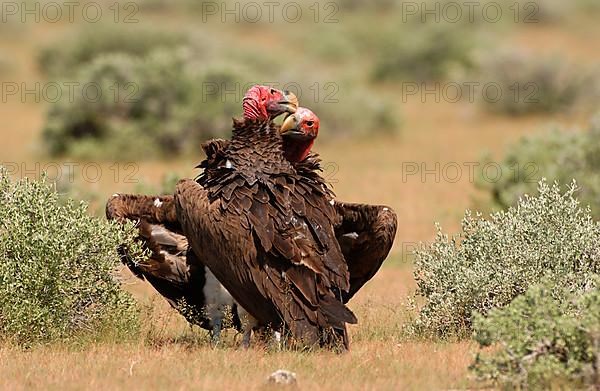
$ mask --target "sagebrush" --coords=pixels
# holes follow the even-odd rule
[[[127,26],[112,23],[108,24],[99,23],[84,27],[74,34],[61,38],[60,42],[50,44],[42,48],[38,56],[38,62],[42,71],[48,75],[56,77],[67,76],[79,67],[90,62],[99,55],[117,53],[138,56],[143,56],[156,49],[183,45],[187,43],[186,35],[145,26],[131,25]]]
[[[513,208],[491,214],[487,219],[480,214],[473,215],[468,210],[463,220],[461,233],[450,237],[439,228],[434,243],[422,244],[415,254],[415,268],[414,273],[417,284],[417,294],[424,298],[425,302],[413,326],[419,333],[441,336],[457,335],[468,336],[471,330],[473,312],[487,314],[490,310],[508,305],[513,299],[522,294],[531,286],[543,280],[578,291],[589,285],[600,269],[600,225],[593,220],[589,208],[581,208],[576,198],[577,186],[573,184],[563,193],[558,184],[550,186],[544,181],[540,181],[538,194],[524,196]]]
[[[231,117],[237,113],[239,104],[236,100],[223,100],[221,94],[208,94],[203,86],[212,85],[233,89],[242,78],[240,73],[230,68],[220,70],[204,67],[194,66],[193,55],[186,47],[168,49],[157,49],[142,57],[116,53],[101,55],[78,69],[76,76],[78,83],[74,103],[65,98],[51,107],[44,131],[44,139],[51,154],[56,155],[66,154],[82,158],[141,159],[151,156],[160,157],[198,150],[202,140],[226,134],[230,126]],[[99,98],[90,98],[86,92],[88,85],[96,85],[102,93]],[[137,147],[131,148],[132,142]]]
[[[494,53],[489,53],[481,58],[477,64],[477,72],[479,85],[483,87],[478,95],[484,107],[491,111],[514,115],[522,115],[534,113],[551,113],[563,111],[572,107],[576,104],[587,107],[597,93],[593,73],[567,62],[559,55],[551,56],[537,56],[527,51],[510,48],[510,50],[498,50]],[[583,99],[587,97],[592,99]]]
[[[384,38],[376,45],[378,52],[375,56],[375,60],[372,72],[373,79],[377,81],[396,80],[415,82],[421,82],[443,80],[456,72],[460,72],[473,66],[472,52],[477,45],[477,41],[471,32],[461,26],[450,23],[431,23],[410,24],[411,29],[400,29],[396,26],[384,34]],[[398,39],[398,35],[411,34],[411,39]]]
[[[596,282],[580,292],[574,293],[551,282],[534,286],[506,307],[490,311],[487,316],[477,315],[474,320],[474,337],[482,347],[495,347],[479,352],[471,368],[480,380],[491,381],[502,386],[542,389],[548,389],[562,384],[564,388],[582,388],[592,385],[600,386],[600,290]]]
[[[256,48],[238,48],[224,36],[214,41],[201,25],[197,31],[182,31],[178,34],[151,30],[147,27],[137,27],[119,39],[111,29],[99,26],[88,41],[90,32],[85,29],[69,38],[58,41],[44,50],[40,62],[51,81],[66,86],[74,82],[73,93],[65,94],[50,105],[43,130],[44,146],[51,155],[90,159],[132,160],[171,157],[183,154],[198,154],[200,143],[214,137],[227,137],[231,131],[231,118],[241,114],[241,104],[244,93],[253,84],[268,84],[274,87],[288,89],[297,94],[302,104],[318,113],[321,119],[324,138],[336,134],[365,134],[393,132],[399,123],[397,110],[379,93],[355,83],[354,76],[334,75],[315,69],[311,62],[291,62],[267,50],[256,56]]]
[[[587,131],[571,131],[557,127],[525,137],[509,147],[507,153],[498,163],[499,170],[503,175],[491,178],[492,174],[488,177],[481,171],[477,182],[477,186],[487,191],[494,207],[506,208],[517,203],[524,194],[535,192],[537,182],[542,178],[563,183],[567,183],[575,179],[580,189],[577,195],[583,206],[590,206],[592,214],[596,219],[600,218],[600,116],[592,121]],[[482,166],[486,164],[490,159],[486,158]]]
[[[141,260],[142,250],[134,243],[135,231],[131,225],[125,228],[87,215],[86,204],[62,200],[45,179],[11,181],[6,171],[0,168],[0,305],[0,340],[26,345],[37,342],[46,342],[76,338],[100,338],[108,336],[124,337],[136,335],[138,328],[138,309],[132,297],[123,290],[117,272],[119,261],[117,249],[120,244],[129,246],[135,257]]]

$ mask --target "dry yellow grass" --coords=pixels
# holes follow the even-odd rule
[[[209,346],[206,331],[192,330],[159,297],[153,300],[152,328],[146,332],[146,338],[138,342],[121,344],[102,343],[82,348],[53,346],[33,348],[30,352],[8,347],[0,347],[0,389],[22,390],[29,389],[200,389],[254,390],[265,388],[267,375],[282,367],[297,373],[300,389],[311,390],[360,389],[419,390],[463,387],[468,384],[467,371],[475,346],[471,343],[441,343],[405,341],[400,338],[400,329],[405,320],[403,306],[406,296],[414,288],[410,267],[395,265],[384,269],[352,302],[351,306],[360,318],[360,324],[351,328],[353,344],[350,352],[342,355],[323,351],[305,353],[290,351],[277,352],[261,346],[254,346],[248,351],[238,348],[239,338],[231,331],[225,335],[224,347],[214,349]],[[129,287],[146,300],[154,294],[141,282]]]
[[[330,353],[303,354],[291,352],[279,353],[202,348],[192,349],[176,344],[171,344],[155,349],[137,345],[96,346],[81,352],[51,348],[26,353],[2,349],[0,354],[11,357],[10,364],[2,365],[0,387],[13,390],[36,389],[204,389],[252,390],[264,388],[268,374],[279,368],[285,368],[297,372],[301,389],[312,390],[333,390],[341,387],[366,390],[375,389],[433,389],[457,387],[464,384],[462,380],[469,357],[469,346],[465,344],[444,345],[412,343],[401,345],[392,345],[382,343],[355,347],[352,352],[340,357]]]
[[[201,348],[191,348],[175,343],[156,348],[139,345],[108,345],[94,346],[83,351],[66,350],[54,347],[37,349],[31,352],[23,352],[7,349],[0,349],[0,355],[4,357],[0,371],[0,388],[14,390],[38,389],[57,390],[103,389],[202,389],[250,390],[265,389],[267,375],[283,367],[297,373],[300,389],[313,390],[362,389],[415,390],[451,388],[464,386],[465,369],[470,359],[470,345],[465,343],[444,345],[425,343],[392,344],[385,342],[364,345],[356,344],[351,352],[340,356],[330,353],[301,353],[293,352],[269,353],[262,351]]]

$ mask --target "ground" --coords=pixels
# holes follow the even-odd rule
[[[414,288],[410,267],[395,265],[385,268],[350,305],[360,318],[360,325],[350,327],[353,343],[351,352],[340,355],[329,352],[275,352],[263,347],[253,347],[247,351],[233,346],[242,339],[230,331],[225,338],[225,347],[211,348],[204,332],[199,330],[192,331],[158,298],[154,303],[153,330],[149,330],[149,340],[123,344],[97,344],[90,348],[57,347],[53,346],[24,351],[13,348],[0,348],[0,389],[132,389],[250,389],[263,389],[268,375],[278,369],[286,369],[296,372],[301,389],[404,389],[426,389],[455,388],[467,385],[467,369],[476,345],[470,342],[451,343],[417,342],[404,342],[398,337],[404,320],[404,300]],[[140,288],[135,292],[147,296],[150,291]]]

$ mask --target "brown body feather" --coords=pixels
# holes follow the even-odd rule
[[[177,310],[191,323],[209,330],[214,330],[214,320],[208,316],[207,306],[213,304],[208,302],[203,290],[207,281],[206,271],[203,264],[189,248],[187,239],[183,234],[175,212],[174,196],[155,196],[116,194],[109,199],[106,206],[106,215],[109,220],[115,220],[123,223],[127,220],[137,222],[139,231],[139,240],[150,252],[150,257],[143,262],[135,263],[131,260],[128,250],[122,247],[118,249],[122,262],[139,278],[147,281]],[[232,325],[240,331],[242,326],[235,303],[231,311]],[[228,317],[226,313],[222,317]]]
[[[200,268],[191,269],[186,259],[179,257],[179,267],[169,268],[161,267],[165,263],[160,254],[166,250],[169,254],[172,250],[143,233],[146,224],[160,225],[174,234],[182,233],[181,225],[176,216],[173,196],[156,197],[137,195],[118,195],[110,199],[107,205],[107,216],[111,219],[127,219],[140,221],[141,238],[152,250],[152,255],[147,264],[155,264],[153,268],[129,265],[131,270],[139,276],[144,277],[172,304],[173,297],[185,299],[187,303],[197,303],[197,313],[202,313],[203,298],[198,298],[204,284],[204,270]],[[334,208],[336,215],[333,219],[336,237],[341,247],[349,273],[349,292],[340,292],[345,304],[379,269],[391,249],[396,232],[397,220],[395,214],[390,207],[364,204],[354,204],[335,201]],[[206,177],[222,170],[228,170],[225,152],[230,141],[217,139],[206,142],[203,147],[207,157],[198,167],[204,168]],[[321,175],[320,159],[317,154],[311,154],[307,159],[293,165],[297,173],[305,177],[311,188],[319,187],[329,200],[333,200],[333,195]],[[292,277],[314,303],[314,295],[305,285],[311,278],[304,278],[299,271],[292,271]],[[304,201],[294,197],[292,201],[294,210],[301,211],[306,209]],[[240,211],[251,207],[250,201],[246,196],[242,202]],[[190,248],[188,256],[195,256],[194,264],[202,264]],[[188,314],[183,313],[193,323],[198,324],[198,318],[190,319]],[[203,319],[204,328],[209,328],[207,319]],[[192,285],[184,290],[180,289],[182,285]],[[160,207],[155,205],[157,197],[160,201]],[[240,190],[249,194],[253,193],[248,190]],[[183,268],[188,273],[180,273]],[[243,220],[248,229],[247,220]],[[122,260],[127,264],[126,257]]]
[[[265,121],[236,122],[233,137],[223,153],[224,163],[205,170],[196,182],[189,180],[178,183],[175,199],[179,219],[193,249],[241,305],[262,324],[269,324],[278,327],[285,325],[296,339],[310,345],[320,342],[324,335],[333,330],[340,334],[347,346],[345,324],[357,322],[354,314],[341,303],[341,294],[350,288],[348,270],[334,233],[336,213],[323,186],[298,175],[294,167],[284,159],[276,128]]]
[[[350,278],[350,287],[348,292],[342,293],[344,304],[348,302],[378,271],[392,248],[397,229],[397,217],[392,208],[382,205],[375,205],[341,202],[334,199],[334,195],[321,175],[322,171],[319,154],[311,153],[307,158],[300,162],[292,163],[297,172],[313,187],[321,187],[325,195],[334,205],[335,216],[334,220],[335,235],[339,243],[349,270]],[[208,170],[225,165],[224,152],[229,142],[225,140],[218,139],[208,141],[202,145],[207,157],[199,166]]]

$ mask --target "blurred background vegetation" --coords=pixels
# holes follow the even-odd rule
[[[520,25],[565,23],[569,16],[595,11],[593,1],[557,2],[484,2],[472,11],[463,7],[459,16],[450,1],[417,4],[399,1],[295,3],[302,11],[302,17],[291,19],[283,9],[256,18],[256,10],[235,2],[211,2],[146,0],[135,3],[99,3],[104,15],[97,23],[88,23],[83,11],[74,13],[74,24],[66,15],[57,23],[66,29],[35,50],[36,65],[43,80],[60,84],[77,83],[73,94],[63,93],[61,98],[47,107],[40,144],[50,156],[66,156],[82,159],[136,160],[169,158],[195,152],[203,139],[228,135],[230,117],[239,114],[239,104],[246,86],[254,82],[273,82],[297,91],[304,103],[317,111],[324,123],[323,137],[400,134],[402,126],[402,107],[390,103],[406,83],[464,82],[495,83],[501,87],[502,99],[490,101],[486,91],[477,94],[483,109],[514,115],[540,112],[553,113],[569,108],[591,94],[597,96],[592,71],[568,64],[559,52],[541,58],[525,49],[506,44],[504,37]],[[503,14],[498,18],[485,7],[491,4]],[[9,66],[0,61],[0,70]]]

